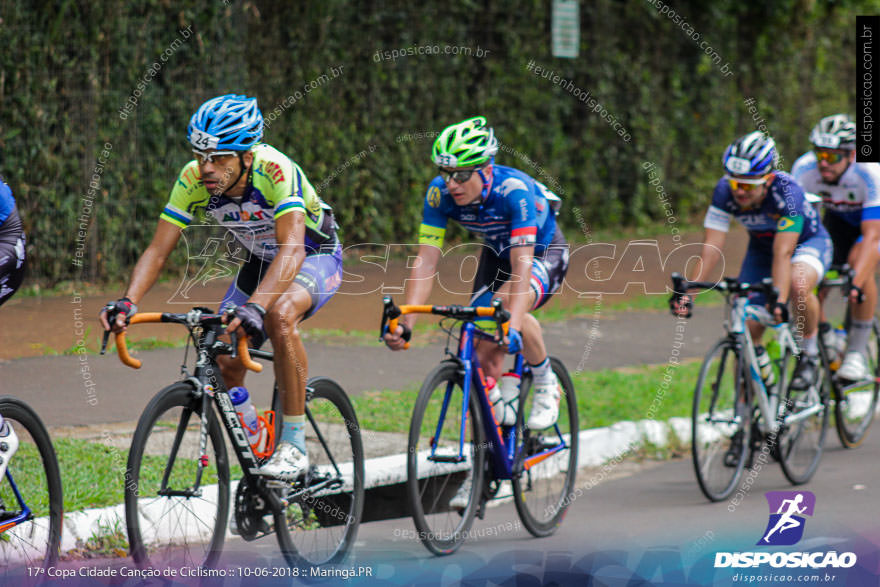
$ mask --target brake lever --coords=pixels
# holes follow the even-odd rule
[[[103,334],[102,344],[100,352],[100,355],[105,355],[108,344],[109,338],[112,331],[110,330],[105,330]]]

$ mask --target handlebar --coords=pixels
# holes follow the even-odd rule
[[[196,309],[186,314],[165,313],[153,312],[137,313],[130,318],[129,324],[164,322],[191,325],[214,326],[222,324],[223,314],[204,313]],[[246,368],[255,372],[262,372],[263,366],[252,359],[248,350],[246,336],[237,336],[233,332],[233,356],[238,355]],[[130,367],[137,369],[142,366],[142,361],[131,356],[127,348],[125,332],[117,332],[115,338],[117,353],[122,363]],[[108,339],[111,331],[107,330],[104,334],[101,355],[105,352]]]
[[[386,331],[396,331],[400,315],[420,313],[438,315],[460,320],[472,321],[478,318],[490,318],[496,322],[497,328],[497,340],[502,341],[507,334],[509,328],[510,312],[503,309],[501,299],[494,299],[491,306],[481,306],[477,307],[456,305],[408,305],[396,306],[390,296],[384,296],[383,301],[383,312],[380,330],[380,342]],[[405,350],[409,348],[409,341],[404,346]]]
[[[673,299],[679,300],[691,290],[699,289],[703,290],[714,289],[730,295],[743,296],[753,292],[762,293],[767,296],[767,304],[772,307],[778,301],[779,291],[773,284],[771,278],[765,278],[759,283],[740,282],[737,278],[725,277],[717,282],[691,282],[687,280],[679,273],[672,273],[671,277],[673,285]]]

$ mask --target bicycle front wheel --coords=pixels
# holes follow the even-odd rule
[[[483,429],[479,403],[472,385],[467,414],[463,410],[463,380],[459,364],[448,361],[441,364],[430,373],[420,391],[414,407],[409,435],[407,461],[407,489],[410,508],[420,541],[434,554],[447,555],[456,551],[464,541],[479,505],[483,484],[485,452]]]
[[[860,445],[864,439],[876,413],[880,386],[880,331],[875,318],[869,341],[866,355],[868,368],[871,375],[870,379],[862,382],[837,384],[836,390],[835,413],[836,428],[842,444],[847,448],[854,448]]]
[[[813,476],[823,453],[824,443],[828,425],[830,377],[828,369],[823,364],[817,382],[806,390],[792,390],[790,384],[779,412],[780,426],[777,438],[779,459],[784,475],[794,485],[803,484]]]
[[[210,567],[215,564],[222,548],[229,510],[229,463],[220,425],[212,408],[213,399],[205,402],[187,382],[178,382],[160,391],[147,406],[140,418],[131,445],[125,477],[125,513],[131,553],[138,566],[157,568]],[[207,429],[205,452],[200,451],[203,406],[207,406]]]
[[[45,569],[55,564],[59,555],[63,510],[61,478],[55,452],[46,429],[36,413],[25,402],[9,397],[1,397],[0,402],[0,414],[18,438],[19,445],[8,466],[5,477],[0,480],[0,578],[12,578],[19,573],[24,574],[24,568]]]
[[[728,497],[736,488],[747,460],[746,456],[751,443],[751,409],[736,411],[736,403],[749,400],[740,357],[735,352],[733,340],[722,339],[710,351],[705,358],[700,370],[694,394],[692,413],[692,455],[695,472],[701,490],[710,501],[720,501]]]
[[[364,455],[360,430],[356,415],[349,399],[342,388],[330,378],[318,377],[308,382],[306,401],[306,441],[310,464],[309,470],[303,479],[285,490],[289,507],[276,514],[275,524],[280,547],[289,565],[317,565],[342,562],[355,540],[363,510],[364,496]]]
[[[531,412],[531,378],[523,379],[516,428],[525,432],[517,453],[523,464],[523,470],[512,479],[515,506],[521,520],[526,528],[533,536],[542,537],[553,534],[560,525],[573,498],[572,492],[577,470],[579,425],[576,394],[569,373],[561,361],[551,356],[551,366],[561,388],[558,419],[554,426],[542,431],[529,431],[525,429],[526,415]]]

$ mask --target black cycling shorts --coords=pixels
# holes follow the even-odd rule
[[[21,221],[16,208],[15,207],[0,227],[0,306],[9,299],[20,286],[23,280],[26,266],[26,259],[25,250],[26,240]]]
[[[567,272],[569,260],[569,246],[558,226],[551,242],[542,253],[534,256],[530,284],[537,297],[531,310],[537,309],[546,303],[560,287]],[[474,283],[474,288],[470,304],[472,306],[489,306],[493,295],[511,276],[511,264],[509,259],[501,258],[488,246],[483,249]]]

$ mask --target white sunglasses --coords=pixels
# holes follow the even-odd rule
[[[227,156],[239,154],[235,151],[228,150],[220,151],[215,151],[210,153],[202,151],[196,149],[192,149],[192,151],[195,155],[200,164],[206,163],[212,163],[214,158]]]

